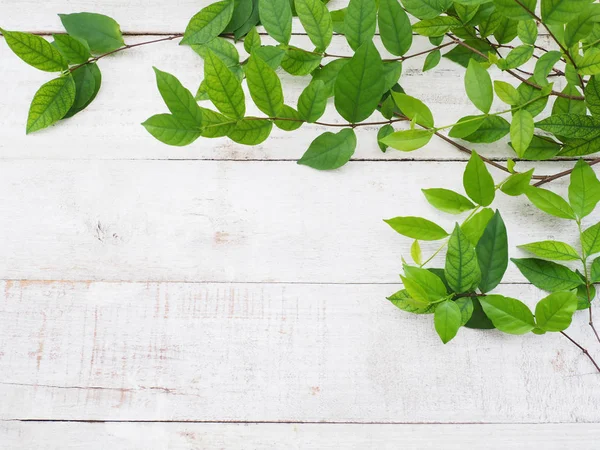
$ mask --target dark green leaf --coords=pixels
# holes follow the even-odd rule
[[[478,261],[481,272],[481,280],[479,284],[479,288],[483,294],[491,291],[498,286],[502,279],[508,266],[508,240],[506,228],[499,212],[497,211],[490,221],[476,247]]]
[[[582,282],[578,275],[568,268],[559,264],[549,261],[534,258],[518,259],[513,259],[510,260],[516,264],[521,272],[532,284],[540,289],[553,292],[568,290],[576,288]]]
[[[397,0],[380,0],[379,13],[378,17],[380,34],[383,45],[390,53],[396,56],[402,56],[410,49],[413,40],[411,24],[408,17]]]
[[[467,136],[463,137],[464,140],[474,143],[492,143],[497,141],[507,135],[510,131],[510,124],[503,118],[499,116],[486,116],[480,124],[476,131]]]
[[[298,162],[298,164],[306,165],[319,170],[332,170],[341,167],[347,163],[354,153],[357,142],[355,132],[351,129],[344,129],[338,133],[325,132],[313,141],[304,155]]]
[[[364,44],[371,43],[376,30],[377,4],[372,0],[350,0],[346,12],[344,26],[346,38],[352,49],[356,51]]]
[[[87,107],[94,99],[99,91],[101,84],[102,76],[97,64],[91,63],[80,67],[72,72],[72,74],[76,87],[76,94],[75,99],[71,108],[63,118],[68,118],[73,116]]]
[[[394,128],[390,125],[389,124],[381,127],[378,132],[377,137],[379,147],[384,154],[388,149],[388,145],[381,142],[381,140],[393,133],[394,133]]]
[[[121,47],[124,45],[123,37],[118,23],[113,19],[104,15],[94,13],[82,12],[84,13],[64,14],[59,14],[60,19],[68,34],[86,41],[93,53],[106,53]]]

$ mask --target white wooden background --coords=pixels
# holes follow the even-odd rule
[[[466,329],[446,347],[436,337],[430,317],[411,316],[396,309],[384,299],[397,289],[401,255],[408,254],[410,242],[394,233],[381,220],[398,215],[425,215],[451,227],[451,218],[436,213],[420,196],[421,187],[459,188],[465,156],[437,139],[419,153],[379,152],[374,129],[360,129],[359,147],[353,161],[339,171],[322,173],[294,164],[320,130],[310,125],[290,135],[276,130],[270,140],[254,149],[219,140],[201,140],[184,150],[167,147],[152,139],[139,124],[149,116],[165,110],[154,84],[152,65],[174,73],[193,90],[201,79],[202,61],[188,49],[169,42],[133,49],[101,61],[104,87],[89,110],[54,128],[26,137],[24,131],[29,99],[48,75],[25,65],[0,41],[0,299],[0,448],[5,449],[358,449],[532,449],[597,449],[600,436],[600,379],[584,357],[560,335],[515,337]],[[189,18],[211,0],[0,0],[0,25],[7,29],[49,33],[61,30],[56,13],[95,11],[117,18],[131,43],[147,40],[149,34],[182,32]],[[402,86],[431,106],[440,125],[473,112],[464,94],[461,68],[447,61],[426,75],[420,72],[423,58],[406,62]],[[510,230],[512,256],[520,255],[513,247],[531,240],[574,235],[565,223],[547,219],[522,200],[497,200]],[[500,291],[534,303],[543,296],[511,268]],[[585,314],[578,315],[570,332],[600,355],[591,338]],[[293,103],[308,80],[283,75],[288,103]],[[505,142],[478,148],[484,155],[502,159],[508,155]],[[571,166],[572,162],[542,163],[539,173],[553,173]],[[330,51],[350,53],[343,37],[337,36]],[[418,40],[413,51],[427,49],[427,41]],[[295,43],[309,45],[306,36],[296,35]],[[565,180],[552,185],[564,193]],[[332,0],[333,9],[347,2]],[[339,120],[331,109],[328,120]]]

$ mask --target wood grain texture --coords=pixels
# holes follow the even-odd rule
[[[213,140],[202,138],[186,148],[168,147],[152,137],[140,124],[152,115],[167,111],[156,87],[152,66],[172,72],[194,93],[203,77],[202,59],[189,48],[178,46],[175,41],[160,43],[128,50],[100,61],[99,65],[103,73],[102,89],[96,100],[84,112],[49,129],[25,136],[25,125],[30,99],[41,84],[53,76],[27,66],[8,50],[4,42],[0,39],[0,57],[7,62],[0,65],[0,76],[11,89],[7,89],[0,100],[0,159],[36,158],[43,159],[192,159],[244,160],[248,159],[271,160],[298,160],[324,128],[309,123],[291,134],[276,129],[265,143],[255,147],[238,145],[225,138]],[[408,93],[424,101],[433,110],[438,126],[453,124],[465,115],[476,114],[476,110],[467,98],[464,88],[464,69],[445,58],[436,69],[423,73],[421,69],[425,56],[405,61],[401,83]],[[377,144],[376,136],[379,126],[357,128],[359,143],[354,159],[464,160],[469,157],[440,139],[434,138],[426,148],[419,151],[407,153],[391,150],[383,154]],[[280,71],[287,103],[296,106],[297,99],[311,77],[295,77]],[[481,154],[498,159],[505,159],[515,153],[507,146],[507,137],[496,144],[476,146]],[[351,55],[352,51],[342,36],[336,36],[329,51],[333,54]],[[333,123],[343,122],[331,103],[322,121]],[[424,38],[416,38],[412,54],[431,48],[431,44]],[[305,36],[295,36],[293,43],[307,49],[313,46]],[[248,114],[264,115],[255,108],[247,94]],[[496,70],[493,78],[513,82],[511,77]],[[130,43],[149,41],[154,37],[127,37]],[[505,110],[507,106],[496,100],[495,110]],[[384,120],[378,112],[369,121]],[[377,42],[383,56],[388,56],[382,46]],[[403,124],[398,124],[397,129],[408,128]],[[555,89],[561,89],[558,80]],[[431,89],[441,85],[444,89]],[[463,142],[469,148],[476,147]]]
[[[595,450],[600,436],[599,427],[590,424],[512,425],[374,425],[280,424],[149,424],[113,423],[104,424],[42,423],[0,423],[0,435],[4,435],[3,450],[35,449],[40,450],[63,450],[67,442],[70,450],[102,450],[109,448],[120,450],[269,450],[275,447],[290,450],[362,450],[366,449],[393,450],[404,448],[419,450],[462,450],[466,448],[484,448],[488,450],[528,450],[532,448],[543,448],[547,450],[563,450],[574,444],[578,450]]]
[[[7,279],[262,282],[396,283],[401,266],[401,257],[409,254],[410,239],[398,235],[382,220],[398,216],[424,216],[437,221],[447,229],[452,229],[456,217],[438,212],[426,202],[418,189],[428,187],[444,187],[461,191],[463,163],[417,162],[355,162],[335,172],[320,172],[288,162],[146,161],[65,161],[8,160],[0,162],[0,247],[4,250],[0,263],[0,278]],[[549,238],[566,239],[577,237],[569,222],[547,216],[536,209],[524,198],[510,198],[499,194],[494,206],[501,210],[511,236],[511,256],[522,254],[515,247],[520,244]],[[572,163],[538,164],[540,173],[551,173],[569,167]],[[511,264],[505,282],[526,281]],[[428,255],[439,247],[439,243],[426,243],[423,248]],[[563,194],[567,179],[553,184]]]
[[[464,329],[450,345],[442,346],[433,329],[432,317],[406,314],[384,300],[398,285],[337,285],[31,282],[0,282],[0,412],[0,419],[207,421],[450,423],[591,422],[600,420],[597,374],[580,352],[560,335],[518,337]],[[503,294],[521,297],[532,306],[543,294],[525,284],[501,287]],[[571,333],[584,342],[593,342],[584,312],[577,315]]]

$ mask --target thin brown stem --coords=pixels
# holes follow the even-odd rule
[[[598,364],[590,354],[587,349],[586,349],[578,343],[568,335],[565,332],[561,331],[561,334],[564,336],[578,348],[585,354],[592,363],[597,370],[599,373],[600,371],[600,367]]]
[[[600,343],[600,336],[594,324],[593,319],[592,304],[590,296],[590,287],[588,283],[587,287],[588,295],[588,299],[590,300],[589,313],[589,325],[591,328],[599,343]]]
[[[422,56],[433,52],[447,47],[453,45],[457,44],[454,42],[447,42],[449,43],[442,44],[424,51],[408,55],[400,56],[400,57],[384,59],[383,61],[387,62],[396,61],[403,61],[420,56]],[[331,54],[324,51],[321,56],[328,58],[332,58],[349,59],[353,56],[345,55]],[[311,53],[316,53],[315,51]]]
[[[315,121],[317,122],[309,122],[317,125],[326,127],[345,128],[351,128],[371,126],[376,126],[389,125],[394,123],[401,122],[408,120],[404,118],[400,118],[383,121],[370,122],[352,123],[330,123]],[[294,118],[289,118],[269,117],[265,118],[255,117],[250,117],[243,120],[261,120],[282,121],[295,122],[310,123],[305,120]]]
[[[538,187],[550,182],[554,181],[560,178],[570,175],[573,171],[573,169],[569,169],[554,175],[548,176],[543,179],[534,185],[534,186]],[[595,165],[600,164],[600,158],[593,160],[588,163],[591,167]]]

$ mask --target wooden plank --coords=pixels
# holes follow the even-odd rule
[[[73,161],[5,160],[0,163],[0,246],[3,256],[0,260],[0,279],[275,282],[375,283],[397,282],[403,256],[408,257],[410,240],[396,234],[383,220],[391,217],[413,215],[428,217],[451,230],[457,217],[435,211],[418,192],[419,188],[442,187],[462,191],[463,162],[354,162],[335,172],[320,172],[288,162],[150,161]],[[565,221],[547,216],[533,207],[526,198],[510,198],[499,194],[495,204],[502,212],[511,236],[511,257],[523,254],[514,248],[520,244],[551,238],[576,241],[576,230]],[[553,173],[571,167],[572,163],[537,164],[540,173]],[[526,281],[511,264],[505,282]],[[424,250],[428,255],[439,247],[439,243],[425,243]],[[564,194],[568,178],[553,184]]]
[[[0,159],[34,158],[39,159],[203,159],[236,160],[253,159],[298,160],[316,137],[327,129],[316,125],[306,125],[300,130],[289,134],[277,129],[265,143],[254,148],[236,144],[225,138],[215,140],[201,139],[185,149],[166,146],[150,136],[140,124],[153,114],[167,111],[155,86],[152,65],[176,74],[194,93],[202,80],[203,67],[201,59],[189,48],[183,48],[171,41],[132,49],[101,61],[100,66],[103,72],[103,85],[99,96],[86,111],[50,129],[25,136],[25,124],[30,101],[38,87],[52,76],[27,66],[14,55],[5,55],[6,62],[0,66],[0,76],[8,88],[0,101]],[[464,116],[477,113],[464,92],[464,69],[446,59],[434,70],[422,73],[423,56],[405,61],[401,83],[409,94],[421,99],[430,106],[439,126],[452,124]],[[391,150],[384,154],[378,148],[376,137],[379,126],[356,129],[360,140],[354,159],[390,159],[425,160],[438,159],[465,160],[467,156],[436,137],[424,150],[408,153]],[[309,81],[310,77],[294,77],[281,72],[287,103],[295,106],[298,97]],[[505,159],[515,153],[507,146],[507,137],[500,142],[490,145],[467,145],[492,158]],[[351,51],[344,38],[337,36],[329,52],[334,54],[351,55]],[[322,121],[340,124],[342,120],[331,103]],[[418,37],[411,54],[432,48],[427,39]],[[313,48],[307,37],[295,36],[294,43],[305,48]],[[494,79],[514,81],[510,76],[493,70]],[[154,39],[147,37],[128,37],[128,42],[137,43]],[[249,113],[264,116],[254,108],[248,95]],[[376,112],[369,121],[379,121],[384,118]],[[495,110],[503,110],[507,107],[496,101]],[[407,128],[403,123],[396,128]],[[555,89],[561,89],[558,81]]]
[[[4,434],[3,445],[4,450],[20,450],[27,448],[50,450],[63,450],[66,442],[71,450],[102,450],[108,448],[134,450],[177,450],[192,449],[215,450],[272,450],[274,446],[291,450],[363,450],[367,449],[390,450],[405,448],[420,450],[461,450],[465,448],[484,448],[488,450],[527,450],[534,448],[557,450],[574,447],[580,450],[595,450],[600,436],[598,424],[506,425],[352,425],[300,424],[218,424],[110,423],[106,424],[64,423],[5,423],[0,423],[0,434]]]
[[[413,316],[396,309],[383,298],[398,287],[393,285],[338,285],[142,283],[1,282],[0,295],[0,419],[155,421],[219,421],[448,423],[599,422],[600,390],[594,387],[599,375],[580,352],[559,334],[514,336],[463,329],[453,342],[444,347],[434,333],[431,316]],[[499,292],[534,303],[544,295],[528,285],[503,286]],[[588,345],[595,344],[584,312],[577,315],[569,333]]]

